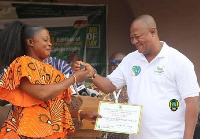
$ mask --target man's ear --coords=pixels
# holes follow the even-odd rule
[[[156,32],[156,28],[151,27],[149,30],[152,35],[155,35]]]
[[[27,39],[26,41],[27,45],[33,47],[33,43],[32,39]]]

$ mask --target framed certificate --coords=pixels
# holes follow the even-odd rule
[[[100,101],[99,103],[98,114],[102,116],[102,118],[97,118],[96,124],[95,125],[94,130],[97,130],[109,132],[121,133],[137,135],[139,134],[139,130],[141,121],[142,107],[142,105],[125,104],[121,103],[114,103],[110,102]]]

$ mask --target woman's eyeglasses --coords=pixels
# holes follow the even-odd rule
[[[110,63],[110,65],[116,65],[118,63],[119,64],[123,61],[121,60],[112,60],[108,63]]]

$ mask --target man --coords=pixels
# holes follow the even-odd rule
[[[50,57],[52,56],[48,57],[48,58],[44,60],[44,62],[49,64],[53,66],[60,71],[67,77],[68,77],[73,74],[73,72],[70,65],[65,61],[57,58],[55,57]]]
[[[110,57],[109,59],[108,70],[108,74],[111,74],[118,66],[122,61],[122,60],[126,55],[125,54],[120,52],[115,52],[117,53],[113,53]]]
[[[130,26],[130,35],[131,43],[136,46],[137,50],[127,55],[115,70],[106,78],[94,73],[94,71],[90,65],[86,63],[77,62],[74,66],[75,70],[79,70],[80,64],[84,64],[89,71],[91,76],[94,75],[92,82],[101,90],[106,93],[112,92],[117,89],[127,84],[127,90],[129,98],[129,103],[143,105],[142,117],[141,122],[140,131],[138,136],[132,135],[129,136],[130,139],[193,139],[194,130],[197,121],[198,109],[198,105],[199,87],[192,62],[185,56],[176,50],[168,46],[166,43],[159,40],[156,24],[152,16],[148,15],[142,15],[135,19]]]
[[[116,90],[109,94],[104,95],[103,101],[104,100],[106,100],[111,101],[117,103],[127,103],[128,101],[127,89],[126,86],[123,86],[123,87],[117,90]],[[111,74],[118,66],[122,61],[123,59],[126,55],[124,53],[116,52],[118,53],[114,53],[110,56],[109,61],[108,70],[108,74]],[[113,139],[128,139],[128,135],[126,134],[119,133],[105,132],[100,132],[100,138]]]
[[[78,53],[74,52],[70,52],[67,56],[67,63],[71,66],[73,66],[74,62],[79,61],[80,58],[79,57]]]
[[[123,86],[123,87],[117,90],[113,91],[113,93],[110,93],[110,100],[114,101],[112,102],[121,103],[127,103],[128,101],[128,97],[127,93],[126,86]],[[124,53],[116,52],[118,53],[114,53],[110,56],[109,61],[108,70],[108,74],[111,74],[118,66],[122,61],[122,60],[126,55]]]

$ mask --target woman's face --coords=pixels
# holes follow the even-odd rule
[[[49,31],[45,29],[43,30],[42,30],[38,32],[34,35],[34,37],[29,40],[31,42],[30,47],[30,56],[36,59],[41,61],[45,59],[50,56],[51,51],[52,49],[52,45],[50,41],[50,38]]]

